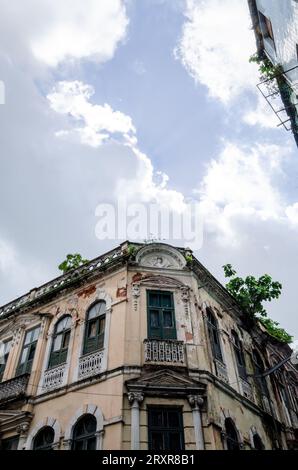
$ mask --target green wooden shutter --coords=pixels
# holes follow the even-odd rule
[[[147,305],[148,327],[148,335],[150,339],[176,339],[176,330],[174,309],[173,300],[173,294],[168,292],[149,291],[147,294]]]

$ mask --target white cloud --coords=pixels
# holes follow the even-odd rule
[[[280,122],[277,117],[263,97],[259,96],[256,102],[256,107],[248,109],[243,115],[243,122],[249,125],[254,126],[260,126],[264,128],[276,129]],[[282,108],[282,106],[279,107]]]
[[[215,232],[223,243],[241,245],[243,234],[237,225],[237,221],[245,219],[252,222],[261,221],[283,223],[289,224],[298,221],[298,203],[288,207],[282,196],[279,183],[283,180],[282,162],[289,150],[286,146],[282,148],[277,145],[257,144],[250,148],[240,147],[230,142],[225,142],[224,147],[217,159],[212,159],[208,166],[207,171],[198,191],[204,211],[207,230]]]
[[[294,227],[298,227],[298,203],[294,203],[294,204],[287,207],[286,210],[286,214],[290,222]]]
[[[21,256],[19,252],[12,243],[0,237],[0,278],[4,278],[2,282],[5,286],[7,291],[14,291],[17,285],[17,290],[21,293],[33,287],[41,282],[41,280],[45,282],[49,277],[53,275],[53,271],[49,271],[39,260],[31,258],[28,259],[28,255]]]
[[[71,130],[60,130],[55,134],[59,137],[71,138],[75,136],[82,143],[96,148],[111,140],[117,141],[130,149],[137,162],[136,173],[131,179],[119,179],[117,186],[117,193],[118,197],[125,195],[128,200],[136,200],[140,202],[156,202],[173,210],[180,211],[185,209],[184,195],[177,191],[168,189],[167,185],[169,177],[160,171],[155,172],[150,158],[139,150],[135,128],[130,117],[119,111],[115,111],[107,104],[102,105],[92,104],[90,100],[94,92],[92,87],[79,81],[64,81],[58,83],[47,97],[53,110],[61,114],[66,115],[74,120],[70,122]],[[76,123],[83,124],[77,127]]]
[[[257,65],[249,63],[249,57],[254,53],[256,48],[253,33],[250,28],[250,19],[246,0],[186,0],[186,8],[185,15],[187,19],[183,27],[182,36],[176,51],[176,56],[180,58],[183,65],[196,82],[207,86],[211,96],[219,99],[226,104],[245,90],[256,85]]]
[[[130,117],[118,111],[114,111],[108,104],[100,105],[94,105],[89,101],[94,93],[94,88],[79,81],[63,81],[58,83],[47,97],[50,103],[51,108],[58,113],[71,116],[78,122],[83,122],[83,127],[76,127],[70,131],[64,130],[58,133],[59,136],[67,136],[76,134],[80,137],[81,142],[95,147],[99,146],[116,134],[121,134],[126,142],[134,141],[135,130]]]
[[[31,48],[35,57],[49,66],[55,67],[62,62],[71,60],[90,59],[100,63],[112,58],[118,43],[124,39],[128,23],[123,0],[87,0],[83,2],[79,0],[42,0],[42,10],[38,9],[32,14],[42,13],[41,25],[31,36]]]

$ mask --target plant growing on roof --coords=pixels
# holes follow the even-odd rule
[[[280,328],[278,323],[268,318],[267,312],[263,306],[263,302],[279,298],[282,290],[282,285],[280,282],[272,280],[271,276],[265,274],[258,279],[253,276],[248,276],[245,278],[238,277],[236,272],[233,268],[231,264],[223,266],[225,277],[231,280],[226,284],[226,288],[228,291],[235,299],[241,308],[246,314],[250,320],[260,321],[270,334],[280,341],[288,343],[292,342],[292,337],[284,330]]]
[[[73,254],[69,254],[67,255],[65,260],[59,264],[58,269],[65,273],[77,268],[87,263],[90,260],[84,259],[83,259],[81,255],[77,253]]]

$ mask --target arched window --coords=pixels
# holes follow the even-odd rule
[[[265,448],[261,438],[260,437],[256,432],[253,436],[253,441],[254,449],[257,450],[264,450],[264,448]]]
[[[218,332],[218,324],[216,319],[211,309],[207,308],[207,321],[208,333],[214,359],[218,359],[219,361],[223,362],[222,352],[221,351],[220,340]]]
[[[87,354],[97,350],[103,348],[104,344],[105,324],[106,301],[99,301],[90,308],[87,313],[85,333],[83,352],[83,354]]]
[[[240,450],[240,445],[236,428],[232,419],[230,418],[226,418],[225,421],[226,441],[228,451],[229,450]]]
[[[258,376],[264,373],[264,365],[260,355],[257,350],[253,350],[253,359],[255,374],[256,375]],[[259,390],[262,394],[267,396],[267,392],[265,380],[267,380],[263,377],[256,377],[255,380],[257,386]]]
[[[52,450],[52,445],[54,441],[54,437],[55,433],[53,428],[49,426],[46,426],[39,431],[35,437],[33,443],[33,450]]]
[[[232,334],[233,344],[236,360],[238,372],[240,377],[241,378],[245,380],[247,379],[246,368],[243,350],[242,346],[242,342],[240,341],[237,333],[233,330],[232,329]]]
[[[79,419],[74,427],[73,431],[72,450],[96,450],[96,428],[97,424],[96,419],[93,415],[87,414]]]
[[[66,362],[67,358],[68,347],[69,343],[71,326],[71,316],[67,315],[60,319],[56,325],[53,337],[51,353],[50,354],[49,363],[48,368],[53,367]]]

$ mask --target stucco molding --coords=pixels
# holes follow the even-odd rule
[[[154,243],[145,246],[141,248],[138,252],[136,256],[136,263],[141,266],[158,269],[171,269],[180,270],[186,267],[186,260],[184,256],[176,249],[168,245],[160,243]]]
[[[81,406],[72,417],[65,431],[64,438],[64,442],[66,447],[71,448],[72,439],[73,433],[74,428],[79,419],[85,415],[89,414],[93,415],[96,419],[96,429],[95,434],[97,438],[96,450],[102,450],[102,443],[104,431],[104,418],[102,412],[98,406],[91,404]]]
[[[60,439],[61,435],[61,428],[59,423],[56,418],[50,417],[46,417],[35,425],[28,435],[26,443],[25,450],[31,450],[33,449],[33,445],[34,439],[39,431],[43,428],[48,426],[54,429],[54,440],[52,446],[55,450],[55,448],[59,448]]]

